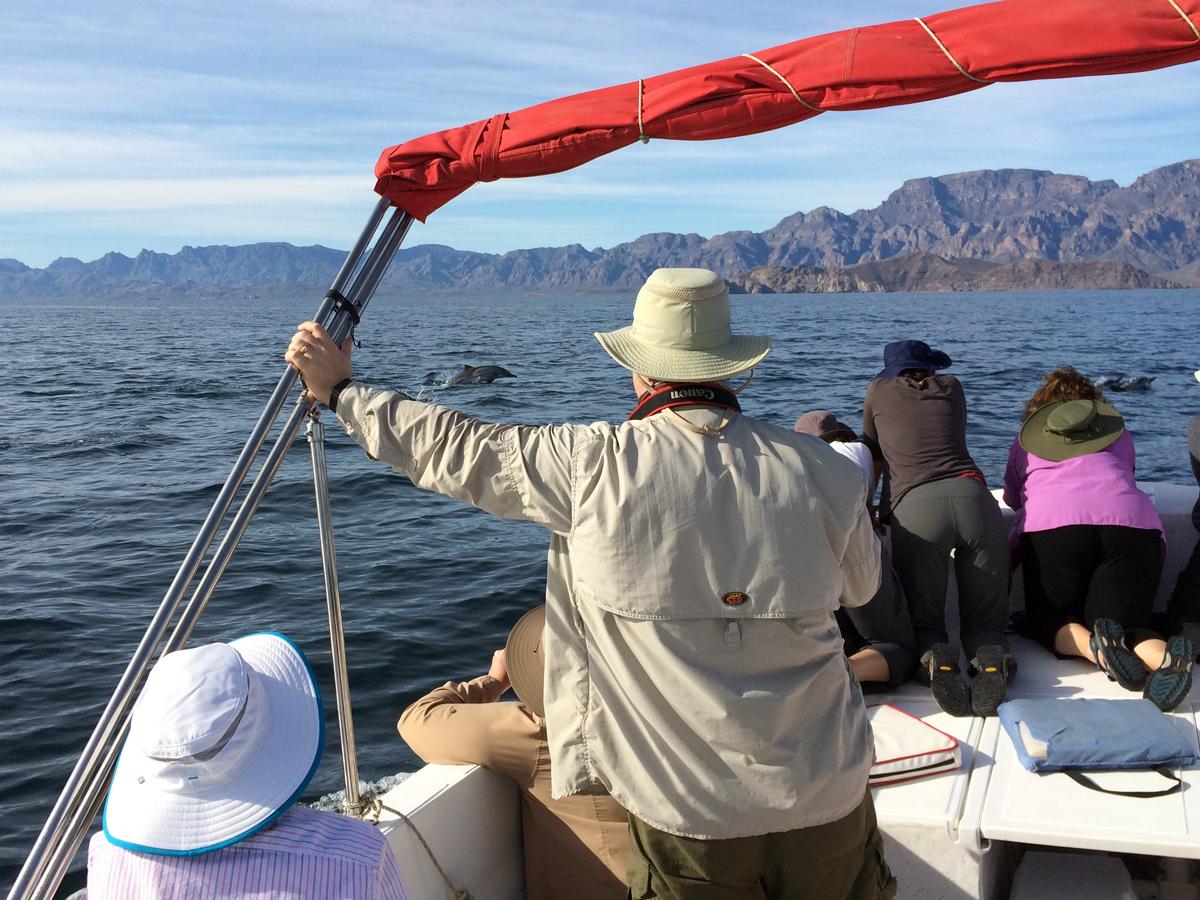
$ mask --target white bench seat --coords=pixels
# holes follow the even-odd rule
[[[1182,792],[1157,798],[1130,798],[1101,793],[1083,787],[1062,773],[1038,774],[1024,770],[1007,735],[1001,735],[981,821],[981,833],[989,839],[1051,846],[1200,859],[1200,767],[1176,771],[1186,784]],[[1118,790],[1159,790],[1171,784],[1154,772],[1110,772],[1091,776],[1100,786]],[[1197,705],[1191,703],[1170,715],[1197,750]]]
[[[939,711],[924,686],[908,683],[893,693],[869,696],[868,703],[889,702],[963,741],[963,766],[958,771],[874,790],[874,801],[887,846],[888,859],[902,884],[900,896],[944,897],[989,897],[1002,880],[995,877],[996,868],[1012,863],[1006,854],[993,852],[999,842],[1200,859],[1200,767],[1178,772],[1185,781],[1184,792],[1161,798],[1124,798],[1088,790],[1063,775],[1039,775],[1023,770],[1007,735],[996,719],[952,718]],[[1020,668],[1009,693],[1010,698],[1126,698],[1135,697],[1083,660],[1062,660],[1028,640],[1013,637],[1011,647]],[[1186,701],[1171,717],[1199,751],[1200,683],[1194,683]],[[1159,775],[1141,772],[1097,774],[1096,782],[1117,789],[1157,789],[1168,785]]]

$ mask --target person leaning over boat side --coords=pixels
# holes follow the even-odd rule
[[[873,748],[861,692],[845,661],[834,616],[838,604],[861,605],[878,590],[879,545],[866,509],[864,482],[855,466],[817,439],[742,416],[736,395],[720,383],[757,365],[769,352],[769,338],[732,335],[728,292],[718,275],[699,269],[659,269],[638,292],[632,326],[596,335],[607,352],[631,373],[638,404],[627,423],[530,427],[493,424],[350,380],[349,344],[339,350],[316,323],[303,323],[284,356],[303,374],[309,393],[332,408],[349,434],[372,456],[397,467],[417,485],[468,501],[494,514],[537,522],[551,531],[547,573],[545,702],[554,797],[606,790],[631,814],[631,896],[865,898],[892,896],[896,886],[886,866],[867,783]]]
[[[915,638],[906,600],[892,565],[884,526],[876,526],[881,538],[881,586],[875,596],[864,606],[837,609],[836,615],[851,668],[865,688],[881,683],[895,688],[911,675],[916,665]],[[829,410],[814,410],[800,415],[794,426],[794,431],[820,437],[833,449],[859,466],[866,483],[868,508],[873,512],[873,499],[878,476],[870,450],[849,426],[840,421]]]
[[[891,529],[893,561],[912,614],[920,662],[917,674],[931,685],[933,696],[943,710],[957,716],[994,714],[1015,672],[1015,661],[1007,654],[1008,586],[1007,529],[998,506],[966,446],[966,398],[957,377],[935,371],[951,366],[950,356],[917,340],[900,340],[884,347],[884,368],[869,385],[864,402],[863,438],[883,472],[879,519]],[[970,663],[971,685],[964,684],[958,668],[959,651],[947,643],[945,608],[951,552],[957,581],[961,642]]]
[[[168,653],[156,663],[132,712],[130,732],[119,757],[104,808],[103,829],[89,842],[87,900],[180,900],[260,897],[287,900],[409,900],[394,857],[385,837],[369,824],[337,814],[293,805],[316,771],[323,747],[323,708],[315,677],[304,654],[281,634],[263,633]]]
[[[575,795],[554,800],[551,795],[551,772],[543,703],[543,647],[544,605],[527,612],[511,630],[505,649],[495,651],[488,674],[460,683],[448,682],[408,706],[397,723],[401,737],[422,760],[430,764],[481,765],[515,781],[520,789],[526,900],[618,900],[627,896],[626,866],[629,849],[628,815],[613,798],[601,795]],[[520,702],[497,702],[511,685]]]
[[[1012,534],[1019,537],[1027,613],[1033,638],[1059,655],[1081,657],[1096,663],[1124,688],[1139,691],[1165,711],[1177,707],[1190,688],[1194,648],[1189,638],[1178,636],[1165,643],[1150,623],[1164,560],[1164,529],[1153,502],[1136,487],[1134,443],[1120,415],[1091,381],[1069,366],[1050,371],[1026,406],[1024,422],[1010,450],[1005,476],[1004,500],[1017,514]]]

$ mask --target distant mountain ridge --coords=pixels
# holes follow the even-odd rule
[[[864,263],[844,269],[827,269],[809,266],[793,267],[764,266],[728,279],[731,291],[737,293],[831,293],[914,291],[1014,291],[1177,289],[1184,285],[1145,272],[1126,263],[1107,260],[1073,261],[1055,261],[1028,259],[1005,263],[973,259],[947,259],[928,252]]]
[[[589,250],[578,244],[489,254],[424,244],[400,250],[380,290],[608,289],[636,287],[658,266],[700,266],[734,280],[760,267],[839,270],[913,256],[1006,263],[1035,259],[1052,263],[1103,261],[1111,275],[1127,267],[1177,283],[1200,285],[1200,160],[1188,160],[1153,170],[1124,188],[1111,181],[1025,169],[987,170],[908,180],[877,207],[848,214],[826,207],[793,214],[764,232],[734,231],[707,238],[697,234],[649,234],[610,248]],[[235,294],[272,295],[328,287],[345,254],[323,246],[299,247],[279,242],[238,246],[186,247],[174,255],[144,251],[132,258],[113,252],[92,263],[66,258],[36,270],[14,260],[0,260],[0,297],[107,296],[122,294],[212,296]],[[1037,277],[1053,279],[1051,264]]]

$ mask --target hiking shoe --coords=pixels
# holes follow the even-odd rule
[[[1097,659],[1098,666],[1113,680],[1126,690],[1141,691],[1147,682],[1148,674],[1141,660],[1125,645],[1124,632],[1121,626],[1111,619],[1102,618],[1095,621],[1090,646]]]
[[[985,645],[978,648],[976,655],[970,662],[971,694],[971,706],[975,716],[994,716],[998,706],[1005,700],[1007,687],[1015,673],[1015,660],[1005,654],[1004,649],[999,645]]]
[[[921,671],[928,679],[934,699],[942,710],[953,716],[964,717],[971,715],[971,706],[970,693],[968,686],[961,677],[958,665],[959,652],[948,644],[934,644],[921,658]]]
[[[1168,641],[1163,662],[1148,678],[1143,693],[1143,697],[1152,701],[1162,712],[1168,712],[1176,708],[1187,695],[1191,688],[1193,663],[1195,658],[1195,646],[1191,640],[1182,636],[1175,636]]]

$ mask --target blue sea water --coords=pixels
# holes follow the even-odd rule
[[[319,297],[289,301],[0,303],[0,324],[7,347],[0,454],[0,659],[7,698],[0,735],[0,883],[6,890],[282,369],[281,355],[296,322],[309,317]],[[1200,411],[1198,291],[1158,292],[746,296],[733,301],[738,331],[773,335],[775,347],[742,399],[746,412],[786,427],[808,408],[830,408],[851,425],[861,421],[862,397],[887,341],[916,336],[949,353],[968,394],[970,448],[991,483],[998,485],[1023,404],[1047,369],[1070,363],[1095,378],[1117,373],[1155,376],[1152,391],[1112,396],[1136,438],[1141,479],[1189,483],[1185,421]],[[419,765],[395,733],[394,722],[409,701],[444,681],[481,675],[520,613],[541,601],[547,537],[536,525],[493,520],[477,510],[422,492],[361,452],[326,415],[331,492],[362,777],[375,778]],[[532,423],[623,419],[633,401],[628,376],[609,361],[591,334],[627,323],[632,300],[626,294],[477,295],[374,301],[358,334],[365,344],[355,355],[355,375],[493,420]],[[251,631],[277,630],[292,636],[313,660],[327,698],[333,695],[308,446],[302,437],[294,446],[196,631],[195,641],[226,640]],[[423,387],[426,372],[452,372],[465,363],[504,365],[519,377],[488,386]],[[334,710],[327,703],[328,751],[306,799],[342,788]],[[80,884],[81,856],[71,882]]]

